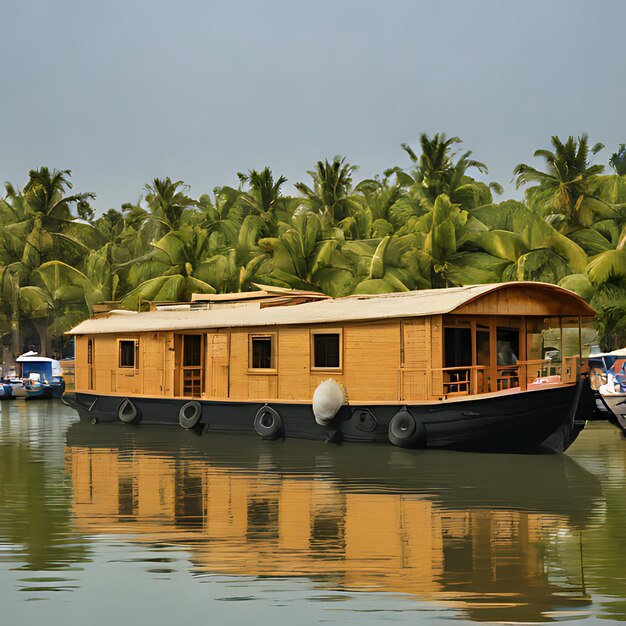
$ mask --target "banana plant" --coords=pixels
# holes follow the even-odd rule
[[[211,244],[209,234],[198,226],[183,225],[179,230],[169,232],[156,242],[151,244],[152,250],[141,258],[131,262],[133,266],[129,275],[139,284],[122,298],[123,307],[133,309],[139,307],[141,301],[182,301],[189,300],[192,293],[215,293],[216,289],[206,281],[207,260],[211,255]]]
[[[259,281],[286,287],[316,291],[338,296],[350,294],[356,282],[354,268],[349,258],[342,252],[341,239],[325,238],[322,217],[313,213],[305,213],[295,217],[291,226],[286,225],[278,237],[259,239],[259,246],[265,256],[265,261],[258,266]]]
[[[416,246],[419,251],[422,265],[426,267],[425,275],[431,287],[445,287],[458,285],[494,282],[499,279],[503,265],[503,261],[492,256],[475,244],[477,240],[488,228],[472,214],[451,202],[447,195],[443,194],[436,198],[431,210],[419,217],[410,218],[399,233],[412,233],[417,237]]]
[[[475,239],[475,243],[485,252],[498,259],[502,259],[503,264],[501,276],[503,280],[534,280],[555,283],[571,273],[584,273],[588,260],[585,251],[576,243],[555,229],[549,224],[520,203],[509,201],[501,207],[482,207],[471,214],[489,227]]]
[[[198,201],[198,205],[201,215],[200,227],[207,231],[213,240],[215,250],[231,248],[237,241],[242,221],[242,211],[240,203],[241,192],[231,187],[216,187],[213,191],[213,199],[207,194],[203,194]]]

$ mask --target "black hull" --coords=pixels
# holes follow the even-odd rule
[[[583,377],[577,386],[558,387],[436,404],[413,404],[344,406],[328,426],[316,424],[310,404],[275,403],[270,406],[279,414],[282,425],[280,437],[339,442],[389,443],[388,426],[394,416],[405,407],[425,430],[425,438],[419,442],[420,447],[468,451],[513,452],[529,453],[538,452],[562,453],[571,445],[584,426],[589,406],[593,406],[593,397],[587,379]],[[199,400],[202,410],[201,421],[195,428],[203,431],[249,434],[256,435],[254,424],[256,413],[266,404],[261,402],[220,402]],[[119,421],[117,416],[123,397],[78,392],[65,394],[64,401],[78,412],[81,419],[95,423]],[[179,425],[179,411],[188,401],[180,399],[131,397],[142,424]]]

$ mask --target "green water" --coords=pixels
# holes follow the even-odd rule
[[[607,423],[590,424],[566,456],[481,455],[435,451],[410,451],[383,446],[321,444],[314,442],[268,442],[241,436],[196,435],[183,429],[80,424],[73,412],[59,402],[1,402],[0,431],[0,624],[7,624],[176,624],[293,624],[446,621],[536,622],[609,619],[626,620],[626,439]]]

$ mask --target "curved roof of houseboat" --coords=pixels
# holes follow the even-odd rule
[[[276,301],[244,302],[240,300],[172,305],[146,312],[112,311],[103,316],[86,320],[67,333],[73,335],[112,334],[219,328],[315,324],[417,317],[462,312],[464,307],[497,292],[514,293],[518,302],[516,312],[503,309],[502,314],[509,315],[539,314],[531,306],[541,300],[545,305],[542,315],[592,316],[596,313],[582,298],[570,291],[552,284],[533,282],[510,282],[372,295],[356,295],[302,302],[298,299],[300,292],[294,291],[294,301],[282,294]],[[524,310],[524,303],[528,303],[528,310]]]

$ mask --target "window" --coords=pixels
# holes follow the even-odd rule
[[[444,367],[447,368],[468,366],[472,366],[472,337],[470,328],[448,327],[444,327]]]
[[[89,364],[93,364],[93,340],[92,338],[88,338],[87,351],[87,363]]]
[[[275,351],[274,347],[275,339],[275,335],[251,335],[249,347],[249,369],[258,369],[271,370],[275,369]]]
[[[314,332],[312,335],[312,368],[317,369],[337,369],[341,368],[341,331],[324,331],[322,332]]]
[[[119,340],[119,368],[135,368],[137,363],[138,342],[135,340]]]

